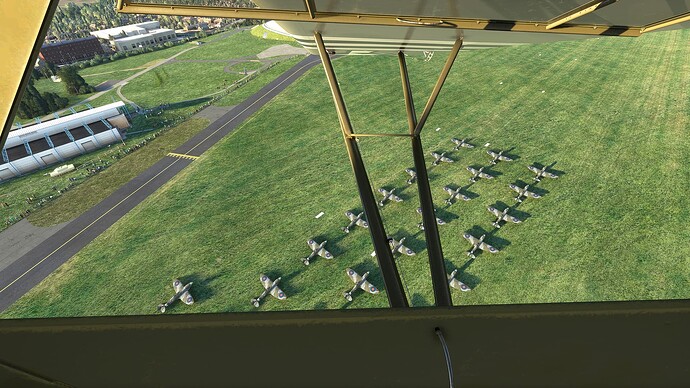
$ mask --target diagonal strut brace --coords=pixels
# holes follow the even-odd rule
[[[412,135],[411,142],[415,167],[417,174],[417,182],[430,266],[435,302],[435,306],[453,306],[446,274],[443,255],[428,177],[420,133],[434,105],[442,87],[462,45],[462,39],[458,39],[455,43],[425,107],[420,120],[417,120],[404,53],[400,50],[398,54],[402,83],[410,133]]]
[[[379,265],[384,281],[390,307],[408,307],[408,302],[403,289],[401,279],[393,258],[388,242],[387,237],[369,181],[362,157],[355,139],[349,117],[332,65],[330,58],[326,50],[322,37],[319,32],[314,32],[315,39],[337,111],[342,132],[350,161],[352,166],[360,197],[368,223]]]

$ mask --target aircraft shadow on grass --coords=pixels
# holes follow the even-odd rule
[[[328,241],[324,247],[324,248],[333,255],[333,259],[336,259],[345,252],[338,244],[341,240],[347,236],[347,234],[343,233],[338,235],[335,237],[331,236],[330,239],[326,234],[321,234],[309,237],[318,243],[322,243],[324,241]],[[311,253],[305,243],[305,249],[302,258],[307,256]],[[317,255],[311,261],[318,261],[321,259],[325,261],[331,261],[321,257]]]
[[[420,306],[432,306],[435,304],[419,293],[413,293],[411,297],[410,298],[410,305],[411,307]]]

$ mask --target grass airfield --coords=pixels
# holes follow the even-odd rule
[[[609,38],[464,52],[458,58],[422,134],[429,167],[432,160],[429,151],[451,151],[450,137],[468,137],[477,147],[446,154],[457,162],[430,168],[430,181],[439,216],[450,223],[439,227],[448,271],[461,267],[459,279],[474,289],[469,293],[451,290],[455,305],[690,298],[690,201],[687,195],[690,178],[687,162],[690,152],[690,63],[689,30],[649,34],[637,39]],[[339,229],[347,224],[345,210],[362,210],[323,70],[318,66],[131,212],[2,314],[4,318],[101,315],[150,314],[172,294],[172,278],[193,282],[194,305],[174,304],[170,313],[256,311],[248,301],[262,292],[258,273],[284,277],[280,285],[289,297],[285,302],[268,297],[257,311],[386,307],[386,296],[357,293],[350,304],[341,295],[353,285],[344,272],[347,266],[361,273],[371,270],[370,281],[383,288],[368,231],[356,227],[348,236]],[[405,241],[418,255],[396,259],[412,306],[434,305],[423,232],[418,229],[416,184],[407,188],[404,169],[413,166],[409,142],[403,138],[365,138],[359,142],[373,188],[397,188],[405,202],[386,204],[381,211],[388,233]],[[406,133],[407,127],[396,56],[345,57],[334,62],[356,132]],[[493,230],[487,206],[497,204],[515,205],[509,183],[531,183],[533,174],[525,167],[535,162],[550,165],[564,174],[557,180],[543,179],[535,188],[544,198],[525,200],[514,212],[525,221]],[[499,175],[491,181],[481,180],[466,189],[475,198],[446,207],[443,186],[466,186],[470,176],[465,166],[487,166],[486,142],[491,150],[508,149],[519,159],[490,168]],[[446,58],[439,52],[430,63],[411,58],[408,62],[418,115]],[[481,253],[472,261],[464,253],[471,247],[461,236],[466,231],[490,233],[487,241],[502,251],[496,254]],[[307,268],[299,260],[310,252],[305,241],[326,239],[334,260],[316,259]]]

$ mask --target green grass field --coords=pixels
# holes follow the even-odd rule
[[[158,61],[166,59],[184,50],[196,47],[189,44],[181,44],[172,47],[159,50],[148,53],[140,54],[121,59],[95,66],[86,68],[79,71],[80,75],[98,74],[108,72],[128,70],[145,67],[155,63]]]
[[[282,41],[293,44],[297,47],[302,47],[296,43],[295,39],[291,37],[282,35],[269,31],[261,25],[256,26],[252,27],[250,31],[253,36],[263,39],[266,39]],[[265,34],[266,38],[263,38]]]
[[[249,57],[253,58],[262,51],[278,44],[284,44],[289,42],[278,41],[271,39],[264,39],[255,36],[248,31],[241,31],[231,37],[231,39],[222,39],[211,41],[195,49],[180,55],[177,59],[211,60],[234,59],[245,57]]]
[[[106,81],[115,80],[123,80],[137,73],[144,69],[130,70],[126,70],[110,72],[90,74],[87,74],[83,76],[86,82],[95,87],[101,83]]]
[[[298,56],[293,58],[285,60],[277,64],[270,68],[263,71],[257,75],[255,79],[230,93],[217,101],[214,105],[224,106],[237,105],[256,92],[280,75],[305,58],[302,56]]]
[[[451,151],[450,137],[470,137],[477,148],[449,153],[456,162],[431,168],[430,179],[439,217],[451,222],[440,229],[448,270],[462,268],[459,278],[475,290],[466,294],[451,290],[455,305],[690,298],[690,230],[689,170],[684,167],[690,154],[690,61],[689,30],[649,34],[637,39],[609,38],[464,52],[458,58],[423,134],[425,150]],[[317,67],[154,194],[2,314],[5,318],[98,315],[149,314],[172,294],[171,280],[195,281],[191,291],[197,301],[193,306],[174,305],[172,313],[255,311],[248,301],[260,293],[259,273],[284,277],[280,287],[289,295],[285,302],[269,298],[259,310],[281,310],[386,307],[386,296],[358,293],[350,304],[341,295],[352,286],[343,269],[371,272],[370,279],[378,288],[384,286],[372,252],[368,230],[358,229],[345,236],[339,229],[348,222],[342,212],[361,207],[323,70]],[[434,304],[423,235],[418,229],[416,185],[406,189],[404,168],[413,166],[409,144],[404,138],[365,138],[360,143],[373,187],[397,188],[405,202],[388,204],[381,210],[388,232],[417,252],[417,256],[396,259],[411,303],[414,307]],[[356,132],[405,133],[407,126],[395,56],[347,57],[334,62]],[[550,164],[563,173],[559,180],[544,180],[535,187],[544,198],[527,200],[515,210],[526,221],[492,231],[492,216],[485,208],[495,203],[514,204],[510,183],[531,181],[532,173],[525,167],[534,162]],[[466,186],[469,176],[466,165],[487,165],[486,142],[494,149],[509,149],[518,159],[512,163],[502,162],[490,169],[500,175],[492,181],[481,180],[467,188],[476,198],[446,208],[444,185]],[[408,60],[418,112],[422,107],[444,62],[439,52],[431,62]],[[461,236],[465,231],[490,232],[487,242],[502,250],[494,255],[484,253],[470,261],[464,252],[470,247]],[[331,261],[318,258],[307,268],[299,260],[308,254],[307,238],[328,239],[327,247],[336,257]]]
[[[122,93],[129,99],[144,107],[151,107],[166,103],[172,103],[194,99],[213,93],[218,92],[240,79],[243,75],[233,72],[224,72],[227,63],[195,63],[179,62],[164,65],[156,68],[131,81],[122,88]]]

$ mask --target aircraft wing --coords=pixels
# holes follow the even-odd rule
[[[456,138],[451,138],[451,140],[454,144],[459,145],[462,143],[461,140],[460,140]]]
[[[179,292],[185,287],[179,279],[175,279],[173,282],[173,287],[175,291],[175,293]]]
[[[279,288],[276,286],[271,290],[270,294],[274,297],[280,300],[283,300],[287,298],[286,294]]]
[[[356,272],[350,268],[346,268],[346,272],[350,278],[355,284],[361,280],[361,276]]]
[[[467,170],[470,172],[474,175],[478,173],[478,170],[475,169],[469,166],[468,165]]]
[[[500,217],[502,216],[502,212],[495,208],[491,206],[487,207],[488,211],[495,215],[496,217]]]
[[[403,200],[403,199],[393,194],[392,196],[391,194],[391,199],[397,202],[402,202]]]
[[[324,248],[321,248],[318,252],[317,254],[322,257],[328,259],[332,259],[333,257],[333,255]]]
[[[503,155],[502,155],[498,157],[499,160],[506,161],[513,161],[513,159],[507,156]]]
[[[490,150],[487,150],[487,152],[490,156],[494,158],[498,157],[498,153],[495,152]]]
[[[406,255],[411,256],[415,255],[415,252],[408,248],[403,245],[400,245],[397,250],[401,253]]]
[[[434,158],[439,159],[441,158],[441,155],[435,152],[431,152],[431,154]]]
[[[496,253],[499,251],[496,248],[484,242],[482,242],[479,246],[479,248],[485,251],[487,251],[491,253]]]
[[[449,285],[452,287],[464,292],[471,291],[471,289],[466,285],[458,280],[454,278],[450,281]]]
[[[535,198],[541,198],[541,195],[535,193],[530,191],[525,191],[525,193],[524,194],[530,197]]]
[[[357,217],[354,215],[355,214],[349,211],[346,211],[345,214],[349,219],[351,221],[352,221]]]
[[[540,174],[541,173],[541,169],[538,168],[534,166],[529,165],[531,166],[528,166],[528,169],[536,174]]]
[[[384,197],[385,198],[390,192],[382,188],[379,188],[378,190]]]
[[[463,236],[466,239],[473,245],[477,244],[479,240],[475,237],[468,233],[464,233]]]
[[[445,221],[437,217],[436,220],[437,224],[440,225],[445,225],[446,223]]]
[[[487,179],[492,179],[495,177],[484,172],[480,172],[479,175],[481,177]]]
[[[515,223],[519,223],[522,222],[521,220],[513,216],[507,214],[503,216],[503,220],[508,221]]]
[[[441,156],[440,159],[440,160],[444,162],[451,163],[455,161],[451,159],[450,158],[445,156]]]
[[[194,300],[189,291],[185,291],[179,298],[179,300],[180,300],[185,303],[185,304],[190,305],[194,303]]]
[[[314,240],[311,239],[307,241],[307,243],[309,247],[312,251],[318,248],[319,244],[314,241]]]
[[[376,294],[379,293],[379,290],[369,282],[365,280],[360,286],[361,289],[372,294]]]
[[[404,170],[406,171],[405,172],[412,177],[416,176],[416,172],[412,169],[408,168]]]
[[[509,186],[510,188],[518,193],[519,193],[523,190],[521,188],[513,184],[509,184]]]
[[[272,280],[265,275],[264,274],[260,274],[260,280],[264,288],[264,289],[268,289],[272,284]]]
[[[553,179],[557,179],[558,177],[559,176],[552,173],[548,172],[545,171],[543,175]]]
[[[455,191],[449,187],[447,186],[446,186],[442,189],[445,191],[450,195],[454,195],[455,193]]]
[[[356,223],[356,225],[357,225],[364,228],[368,228],[368,223],[364,220],[360,218]]]

